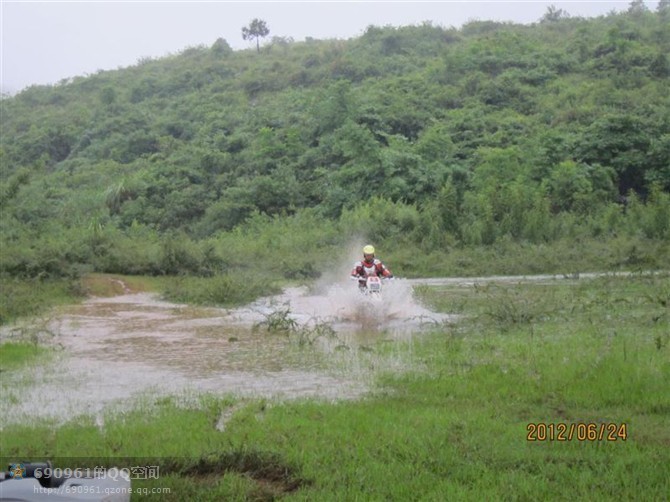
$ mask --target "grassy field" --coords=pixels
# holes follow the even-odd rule
[[[519,284],[419,288],[417,296],[438,311],[462,314],[459,324],[439,326],[413,344],[413,369],[403,374],[382,374],[375,390],[365,400],[330,403],[309,400],[286,402],[222,399],[205,396],[188,404],[164,398],[127,414],[109,413],[102,428],[91,417],[54,428],[48,424],[35,423],[5,427],[2,436],[2,460],[52,458],[64,468],[84,461],[92,465],[160,465],[160,479],[132,481],[134,487],[147,491],[133,500],[414,500],[536,500],[540,499],[637,500],[667,500],[670,485],[670,283],[667,274]],[[151,489],[167,489],[170,493],[150,493]],[[220,429],[221,417],[227,417],[224,430]]]

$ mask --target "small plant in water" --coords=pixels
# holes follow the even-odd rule
[[[268,314],[265,314],[265,319],[255,324],[253,328],[255,331],[261,328],[265,328],[268,333],[280,333],[288,335],[298,329],[298,323],[290,317],[291,311],[288,303],[281,308],[275,310]]]
[[[262,328],[269,333],[277,333],[284,334],[300,346],[313,345],[317,339],[324,337],[332,339],[336,337],[336,333],[332,326],[326,322],[316,322],[312,325],[300,325],[295,319],[291,318],[291,313],[290,306],[287,302],[284,306],[264,315],[265,319],[255,324],[253,328],[256,331]]]
[[[336,333],[330,324],[323,322],[318,322],[312,326],[303,325],[295,333],[297,342],[299,346],[312,345],[320,338],[324,337],[331,339],[336,338]]]

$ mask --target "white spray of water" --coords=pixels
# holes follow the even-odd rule
[[[290,310],[292,318],[302,324],[313,322],[330,322],[339,331],[385,331],[404,333],[415,330],[421,325],[428,323],[434,324],[447,320],[446,316],[429,311],[415,300],[411,283],[403,279],[384,280],[381,297],[363,295],[358,290],[357,281],[350,278],[350,274],[356,262],[362,259],[362,250],[365,240],[358,238],[351,242],[345,257],[340,263],[325,271],[319,280],[311,287],[287,288],[283,294],[265,303],[266,306],[287,306]],[[392,270],[392,264],[385,264]]]
[[[381,298],[374,299],[360,294],[356,282],[349,278],[354,262],[360,259],[365,242],[361,239],[351,245],[339,264],[327,270],[316,284],[310,287],[290,288],[277,297],[266,298],[240,309],[200,309],[196,319],[190,307],[163,302],[144,294],[92,299],[55,318],[48,331],[64,350],[59,358],[48,366],[26,374],[17,371],[5,378],[0,390],[9,397],[0,403],[0,425],[45,418],[59,422],[80,415],[95,415],[97,425],[104,428],[104,414],[111,409],[131,409],[142,396],[180,396],[187,392],[287,398],[296,397],[317,397],[330,399],[357,398],[372,388],[376,372],[417,370],[420,363],[413,359],[413,336],[426,320],[439,322],[445,317],[428,311],[414,300],[410,280],[395,280],[384,284]],[[250,328],[278,307],[288,306],[292,317],[301,327],[327,323],[336,333],[335,337],[324,336],[314,339],[315,357],[309,352],[295,351],[300,357],[296,360],[285,338],[254,333]],[[324,368],[320,367],[318,354],[325,354]],[[377,342],[394,341],[378,350]]]

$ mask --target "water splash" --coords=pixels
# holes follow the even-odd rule
[[[108,298],[92,298],[53,317],[48,324],[49,342],[63,348],[56,359],[45,366],[3,375],[2,389],[4,398],[0,404],[0,425],[43,419],[61,422],[80,415],[101,417],[105,410],[131,407],[146,399],[197,393],[285,399],[312,397],[331,400],[357,398],[369,391],[378,371],[402,371],[412,365],[412,339],[427,318],[437,322],[445,318],[426,310],[414,301],[409,283],[399,280],[385,285],[381,301],[370,300],[358,293],[356,284],[347,279],[334,283],[288,289],[278,296],[265,298],[239,309],[199,308],[162,301],[149,294],[129,294]],[[321,337],[308,347],[296,347],[289,338],[252,329],[269,314],[283,304],[289,306],[291,315],[300,326],[326,322],[334,329],[335,337]],[[381,355],[372,348],[382,339],[396,344],[396,350]]]

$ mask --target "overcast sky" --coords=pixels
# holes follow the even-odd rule
[[[252,47],[252,43],[242,40],[241,29],[254,18],[264,19],[270,30],[270,36],[291,37],[298,42],[310,37],[321,39],[333,38],[346,39],[361,35],[368,25],[410,25],[429,21],[444,27],[459,27],[470,20],[488,20],[530,23],[538,21],[552,4],[573,16],[592,17],[627,9],[630,1],[519,1],[499,0],[477,1],[305,1],[301,2],[271,1],[260,2],[202,1],[60,1],[0,0],[2,33],[0,75],[1,92],[13,93],[33,84],[52,84],[66,78],[135,65],[139,59],[147,57],[156,58],[179,52],[190,46],[210,45],[221,36],[236,50]],[[657,1],[646,0],[646,4],[651,10],[656,8]]]

